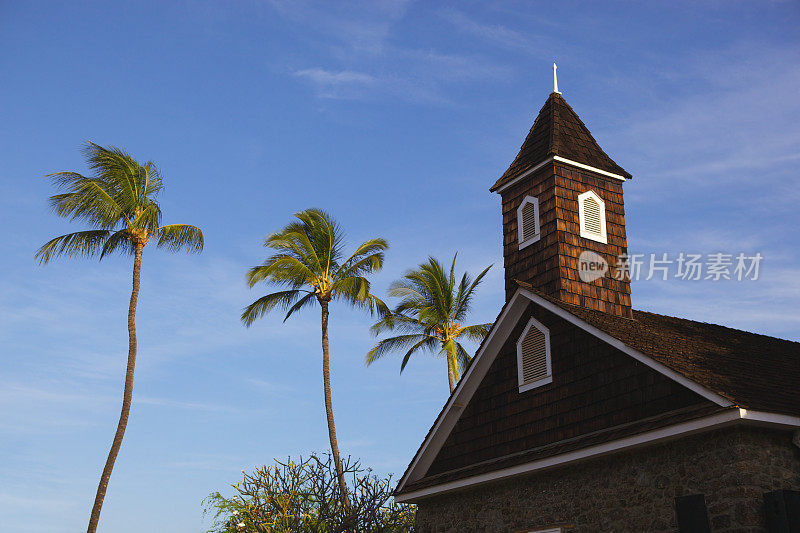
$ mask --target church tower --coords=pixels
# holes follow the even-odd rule
[[[558,91],[554,66],[554,88],[538,115],[516,158],[490,190],[501,195],[502,205],[506,299],[510,299],[521,282],[529,284],[542,293],[567,303],[631,318],[630,280],[617,272],[618,257],[627,253],[622,184],[632,176],[613,161],[599,146],[585,125]],[[603,273],[600,258],[609,266]]]

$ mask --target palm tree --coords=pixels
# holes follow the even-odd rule
[[[328,333],[329,303],[335,299],[343,300],[355,307],[385,314],[388,310],[382,301],[370,293],[370,283],[365,276],[381,269],[388,244],[381,238],[370,239],[359,245],[351,255],[344,257],[343,231],[329,214],[319,209],[310,209],[294,214],[297,220],[265,238],[264,246],[277,252],[267,258],[262,265],[251,268],[246,276],[250,288],[263,281],[286,288],[266,295],[246,307],[240,318],[248,328],[257,319],[276,307],[280,307],[287,311],[284,322],[296,311],[318,302],[321,308],[324,395],[329,437],[343,503],[346,509],[350,507],[336,435],[331,394]]]
[[[85,159],[94,176],[88,178],[76,172],[60,172],[48,175],[62,192],[51,197],[49,203],[58,216],[87,223],[92,229],[63,235],[50,240],[37,251],[36,257],[41,265],[58,256],[97,256],[101,259],[113,252],[122,252],[133,256],[132,289],[128,312],[129,348],[122,406],[117,428],[97,490],[87,532],[95,533],[111,474],[125,433],[131,405],[137,346],[135,318],[140,282],[140,274],[143,249],[151,240],[157,247],[175,251],[185,249],[189,252],[200,252],[203,247],[203,236],[199,227],[183,224],[161,225],[161,211],[155,197],[162,189],[162,179],[154,163],[150,161],[141,165],[122,149],[114,147],[104,147],[88,142],[84,150]]]
[[[466,272],[462,276],[460,281],[456,286],[455,267],[457,253],[453,259],[448,276],[443,264],[433,257],[429,257],[427,262],[420,264],[418,268],[407,272],[402,278],[390,285],[389,296],[402,298],[392,314],[386,315],[370,329],[376,337],[386,330],[398,331],[402,334],[379,341],[366,355],[366,364],[369,365],[390,352],[405,351],[401,366],[401,373],[414,353],[426,350],[444,357],[447,362],[449,386],[451,393],[472,358],[458,340],[463,339],[480,342],[485,338],[491,324],[463,326],[469,312],[472,298],[476,289],[492,265],[483,270],[473,281]]]

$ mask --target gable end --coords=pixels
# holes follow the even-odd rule
[[[688,379],[602,332],[578,317],[562,309],[545,298],[525,289],[519,289],[504,306],[485,339],[477,351],[475,357],[438,416],[399,482],[395,493],[402,494],[406,486],[419,480],[425,476],[459,419],[465,407],[470,401],[498,354],[522,319],[523,315],[531,301],[545,309],[549,310],[588,332],[617,347],[622,351],[670,378],[692,389],[700,395],[720,406],[727,407],[734,405],[730,401]]]

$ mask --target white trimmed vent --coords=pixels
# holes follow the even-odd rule
[[[593,191],[588,191],[578,196],[579,210],[580,236],[592,240],[603,243],[607,243],[606,223],[605,202]]]
[[[539,206],[537,197],[526,196],[517,210],[518,240],[520,249],[540,240]]]
[[[525,391],[552,382],[549,329],[536,320],[531,318],[517,343],[518,377],[520,393]]]

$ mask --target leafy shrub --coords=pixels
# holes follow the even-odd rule
[[[275,466],[264,466],[249,474],[243,471],[243,480],[232,486],[237,493],[229,499],[214,491],[204,502],[206,515],[213,513],[215,523],[210,533],[298,533],[302,532],[321,533],[397,533],[414,531],[415,506],[395,503],[392,497],[391,475],[383,480],[372,474],[371,469],[364,469],[359,462],[348,459],[344,462],[345,475],[349,480],[350,509],[345,509],[341,503],[335,467],[329,454],[320,458],[314,455],[296,462],[289,459],[285,462],[276,461]]]

